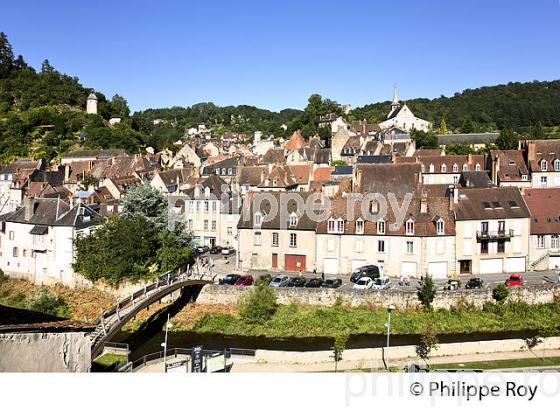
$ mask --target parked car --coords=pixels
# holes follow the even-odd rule
[[[235,286],[249,286],[253,285],[254,281],[254,279],[252,275],[243,275],[242,277],[241,275],[235,283]]]
[[[286,285],[286,287],[304,287],[306,283],[306,279],[303,277],[292,277]]]
[[[318,288],[322,286],[323,280],[320,278],[311,278],[306,282],[305,287],[308,288]]]
[[[457,290],[461,285],[461,284],[460,280],[454,279],[449,279],[444,285],[444,290]]]
[[[209,248],[207,246],[199,245],[201,246],[196,246],[194,250],[195,254],[200,255],[201,255],[209,251]]]
[[[521,274],[511,274],[509,278],[506,280],[505,285],[509,287],[522,286],[525,282]]]
[[[289,283],[290,279],[290,277],[286,275],[276,275],[272,280],[269,285],[273,287],[284,287]]]
[[[341,286],[342,284],[342,280],[340,279],[326,279],[321,286],[323,288],[337,288]]]
[[[221,249],[221,254],[224,255],[230,255],[234,253],[235,253],[235,249],[231,246],[226,246]]]
[[[232,285],[236,284],[237,280],[242,276],[238,274],[228,274],[223,278],[219,280],[219,284],[228,285]]]
[[[222,247],[220,246],[214,246],[210,249],[210,253],[213,254],[220,254],[222,250]]]
[[[372,278],[370,279],[375,279],[379,277],[380,275],[379,268],[375,265],[365,265],[355,270],[352,274],[350,278],[350,282],[357,283],[359,279],[366,276]]]
[[[374,281],[373,279],[367,276],[363,276],[365,277],[362,277],[354,284],[353,289],[369,289],[373,287]]]
[[[391,285],[391,281],[389,277],[380,277],[376,279],[375,280],[372,287],[374,289],[386,289],[390,288]]]
[[[465,286],[466,289],[477,289],[482,288],[483,284],[483,280],[480,278],[472,278],[468,280]]]

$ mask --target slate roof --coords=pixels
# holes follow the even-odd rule
[[[478,220],[501,219],[530,218],[530,212],[518,188],[516,187],[495,187],[481,189],[477,188],[471,189],[459,189],[459,199],[455,207],[456,220]]]
[[[477,144],[483,144],[495,142],[499,136],[499,133],[460,133],[456,134],[437,134],[438,145],[442,145],[462,143]]]
[[[392,156],[390,155],[361,155],[357,157],[357,163],[360,164],[375,164],[388,163],[392,163]]]
[[[348,165],[337,165],[330,175],[335,176],[351,176],[353,172],[353,167]]]
[[[107,159],[112,158],[118,156],[127,155],[125,149],[102,149],[100,150],[79,150],[64,154],[61,158],[63,159],[86,158],[94,157],[98,159]]]
[[[531,234],[560,234],[560,188],[544,188],[540,189],[536,188],[534,189],[524,189],[524,198],[531,213],[531,219],[530,230]]]
[[[494,187],[486,171],[463,171],[459,179],[459,183],[462,187],[467,188],[489,188]]]

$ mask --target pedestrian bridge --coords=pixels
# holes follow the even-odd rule
[[[121,329],[126,323],[137,315],[142,310],[147,308],[153,304],[158,302],[164,297],[184,288],[194,288],[199,290],[205,285],[213,282],[213,278],[208,275],[193,273],[184,273],[180,274],[169,274],[159,278],[153,283],[135,292],[128,297],[120,301],[114,306],[103,312],[96,322],[96,329],[90,336],[92,348],[92,360],[100,355],[103,350],[104,343],[110,341]]]

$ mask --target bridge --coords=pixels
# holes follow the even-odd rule
[[[133,318],[142,310],[161,300],[164,297],[180,289],[191,287],[197,287],[201,288],[205,285],[213,282],[213,278],[208,275],[186,272],[188,273],[170,273],[159,278],[153,283],[135,292],[128,297],[117,302],[116,305],[102,312],[96,323],[96,329],[90,336],[92,348],[92,360],[102,353],[104,344],[117,334],[117,333],[129,320]]]

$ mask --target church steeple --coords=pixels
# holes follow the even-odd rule
[[[397,92],[397,87],[395,82],[393,89],[392,104],[390,105],[394,106],[398,106],[399,105],[398,101]]]

